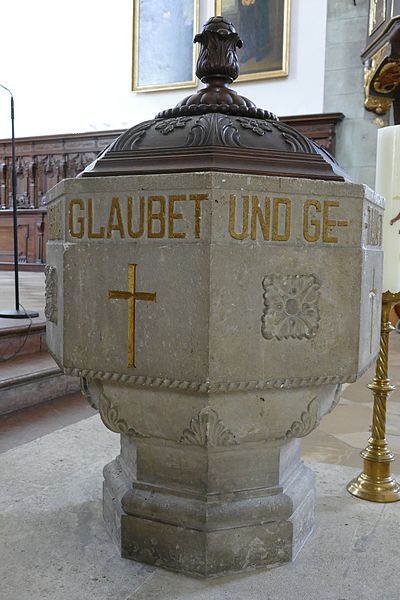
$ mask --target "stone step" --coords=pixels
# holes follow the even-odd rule
[[[0,328],[0,366],[3,360],[5,360],[16,355],[20,356],[23,355],[47,351],[46,336],[46,326],[44,321],[34,322],[30,325],[24,320],[23,326],[17,321],[10,326]],[[7,319],[7,324],[11,321]]]
[[[44,271],[45,264],[41,263],[26,263],[18,262],[18,271],[40,272]],[[0,261],[0,271],[14,271],[14,262],[4,261]]]
[[[4,414],[56,398],[79,390],[80,384],[79,378],[64,375],[50,355],[46,352],[37,352],[39,353],[22,355],[4,362],[0,362],[0,414]]]

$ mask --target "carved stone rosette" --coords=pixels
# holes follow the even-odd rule
[[[296,275],[288,276],[272,275],[265,277],[263,281],[264,295],[264,311],[262,317],[262,334],[265,339],[285,340],[290,338],[297,339],[310,339],[316,335],[320,322],[319,300],[321,285],[317,277],[313,275]]]

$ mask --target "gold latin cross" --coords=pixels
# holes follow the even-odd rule
[[[371,298],[370,319],[370,353],[372,353],[372,349],[373,327],[373,321],[374,303],[376,295],[378,290],[375,286],[375,269],[373,269],[373,276],[372,287],[369,292],[369,297]]]
[[[124,299],[128,300],[128,367],[135,367],[135,304],[137,300],[150,301],[156,301],[156,293],[138,292],[136,290],[136,270],[137,264],[128,264],[128,291],[109,290],[108,294],[110,299]]]

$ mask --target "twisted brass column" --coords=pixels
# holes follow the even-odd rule
[[[347,488],[350,493],[359,498],[377,502],[394,502],[400,500],[400,486],[390,473],[390,465],[394,458],[394,454],[389,450],[385,435],[386,431],[386,403],[389,393],[396,389],[389,383],[388,369],[389,333],[393,328],[389,320],[389,316],[392,305],[400,301],[400,293],[394,294],[386,291],[382,296],[380,348],[374,380],[367,387],[372,390],[374,396],[373,417],[371,435],[366,448],[361,452],[361,456],[364,460],[364,469],[362,473],[348,484]]]

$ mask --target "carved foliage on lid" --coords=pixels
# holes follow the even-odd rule
[[[165,119],[155,125],[155,129],[160,131],[162,134],[166,135],[172,132],[177,128],[184,128],[189,121],[191,121],[191,117],[176,117],[178,118]]]
[[[265,122],[257,119],[243,118],[238,118],[237,120],[244,129],[249,129],[256,134],[261,136],[268,132],[273,132],[272,127]]]
[[[152,127],[156,121],[154,118],[153,120],[147,121],[133,127],[122,134],[110,148],[109,151],[114,152],[131,150],[135,148],[142,140],[145,135],[146,135],[146,131]]]
[[[200,50],[197,65],[196,74],[202,82],[207,83],[206,87],[187,97],[174,108],[165,110],[158,114],[156,118],[169,118],[187,115],[198,115],[215,112],[226,114],[246,116],[262,119],[276,119],[275,115],[267,111],[257,108],[253,102],[226,86],[238,77],[239,71],[239,63],[236,49],[242,47],[242,42],[232,23],[219,15],[208,20],[201,33],[195,36],[194,42],[200,42]]]
[[[241,46],[241,41],[233,25],[223,17],[214,17],[205,24],[202,32],[196,36],[195,41],[201,43],[197,74],[206,85],[185,98],[174,107],[162,111],[152,120],[135,126],[125,133],[98,157],[95,163],[89,166],[83,176],[105,176],[116,173],[121,175],[158,172],[175,172],[181,170],[197,172],[207,170],[213,171],[242,172],[264,175],[299,176],[315,179],[344,180],[344,174],[337,168],[337,164],[301,133],[282,123],[271,112],[256,107],[254,103],[227,86],[238,76],[237,48]],[[293,153],[313,156],[289,156]]]
[[[211,146],[225,146],[273,150],[283,152],[300,152],[308,154],[317,154],[317,150],[314,144],[300,133],[287,126],[275,121],[229,115],[218,112],[195,116],[178,117],[165,119],[157,119],[138,125],[121,135],[108,152],[112,153],[176,147]],[[165,137],[165,143],[160,137]]]
[[[188,146],[212,145],[216,144],[227,146],[240,146],[240,136],[238,130],[234,125],[231,118],[225,115],[217,114],[215,115],[206,115],[195,120],[195,124],[191,128],[187,143]]]
[[[313,143],[313,142],[296,130],[284,124],[275,122],[272,125],[279,131],[288,147],[291,151],[296,152],[312,153],[317,154],[317,151]]]
[[[210,76],[218,77],[225,76],[231,81],[237,78],[239,73],[239,63],[236,48],[241,48],[243,44],[232,23],[231,23],[223,17],[218,16],[210,19],[205,24],[201,33],[195,36],[194,42],[200,42],[200,48],[196,71],[197,77],[201,80],[207,80]]]

